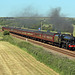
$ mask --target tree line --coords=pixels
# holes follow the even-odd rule
[[[49,30],[50,31],[50,30],[54,30],[54,31],[65,31],[65,32],[71,32],[72,33],[73,32],[73,27],[72,24],[75,24],[75,19],[72,18],[62,18],[63,17],[55,16],[53,15],[52,17],[2,17],[0,18],[0,25],[2,25],[2,26],[11,26],[11,27],[23,27],[23,28],[35,29],[38,30],[38,28],[40,28],[41,27],[41,21],[42,21],[42,28],[43,30]],[[46,26],[43,26],[44,24],[49,25],[47,27]],[[45,22],[44,22],[44,19],[45,19]],[[54,16],[54,17],[53,16]],[[52,26],[52,27],[51,27]]]

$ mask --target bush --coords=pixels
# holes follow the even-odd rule
[[[10,32],[5,30],[3,33],[3,35],[10,35]]]

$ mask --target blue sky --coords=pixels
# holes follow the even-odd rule
[[[75,0],[0,0],[0,17],[10,17],[14,15],[15,14],[19,14],[17,13],[21,12],[26,8],[30,6],[31,8],[32,6],[34,10],[35,9],[38,13],[43,14],[49,13],[48,12],[49,10],[53,8],[60,7],[61,7],[61,13],[62,13],[68,16],[69,17],[75,17]]]

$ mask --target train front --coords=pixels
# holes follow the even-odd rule
[[[66,49],[75,50],[75,37],[71,36],[73,35],[66,34],[62,34],[62,43],[65,45],[63,45]]]
[[[69,39],[69,44],[68,45],[69,49],[74,50],[75,50],[75,37],[70,36],[68,39]]]

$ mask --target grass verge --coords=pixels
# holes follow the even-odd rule
[[[6,36],[8,35],[4,36],[3,37],[3,41],[5,41],[10,42],[10,43],[15,45],[26,51],[33,56],[38,60],[43,63],[45,64],[57,72],[61,75],[75,75],[75,61],[73,61],[67,58],[58,56],[59,55],[53,55],[52,53],[45,50],[41,47],[33,46],[35,45],[28,43],[30,42],[25,42],[21,40],[14,38],[13,38],[10,36]]]

